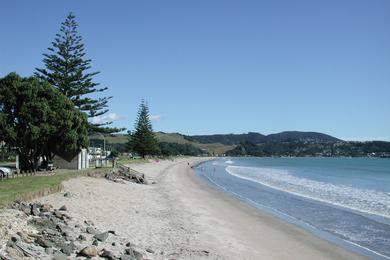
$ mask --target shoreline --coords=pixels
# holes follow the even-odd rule
[[[142,250],[153,249],[145,256],[149,259],[364,259],[366,258],[319,238],[303,229],[257,209],[212,187],[199,177],[190,166],[200,163],[211,158],[177,158],[173,161],[165,161],[153,162],[130,166],[134,169],[145,174],[147,181],[156,184],[144,185],[132,183],[115,183],[102,178],[81,177],[64,182],[65,192],[70,192],[72,197],[64,197],[63,193],[52,194],[38,199],[38,202],[51,204],[56,208],[66,204],[69,214],[76,220],[82,222],[87,219],[93,221],[99,230],[114,230],[119,237],[123,237]]]
[[[340,245],[336,244],[313,233],[296,224],[290,222],[264,210],[256,207],[232,194],[227,193],[217,187],[214,187],[204,179],[197,175],[194,168],[191,171],[187,173],[192,182],[197,185],[202,189],[211,194],[219,200],[224,202],[251,218],[257,219],[265,224],[269,225],[275,231],[282,231],[289,235],[293,235],[294,239],[299,239],[300,243],[304,243],[313,248],[316,252],[318,249],[318,254],[311,257],[307,256],[300,251],[298,255],[294,256],[295,250],[293,250],[292,254],[287,255],[288,259],[309,259],[313,257],[317,259],[366,259],[366,256],[359,254],[347,249]]]

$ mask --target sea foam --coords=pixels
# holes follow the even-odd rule
[[[226,171],[233,176],[258,183],[281,191],[288,192],[295,195],[312,199],[366,213],[378,215],[386,218],[390,218],[390,194],[378,191],[358,188],[344,185],[340,185],[293,176],[286,170],[256,167],[227,166]]]

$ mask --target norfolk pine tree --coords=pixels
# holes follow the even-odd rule
[[[159,154],[160,151],[157,139],[153,131],[149,116],[149,109],[147,104],[143,99],[139,108],[137,119],[135,126],[135,131],[129,134],[129,146],[132,150],[136,152],[143,157],[144,159],[146,155],[154,155]]]
[[[49,82],[72,101],[76,107],[86,114],[89,118],[98,117],[108,112],[107,103],[111,97],[106,97],[94,98],[90,95],[105,91],[108,87],[100,88],[99,83],[95,83],[92,78],[100,72],[89,72],[92,60],[85,58],[84,44],[82,42],[82,37],[78,34],[77,29],[78,25],[73,14],[69,13],[65,20],[61,25],[60,33],[56,35],[51,47],[48,48],[49,53],[44,55],[43,62],[46,68],[36,68],[35,75]],[[96,124],[89,123],[89,133],[97,132],[110,133],[121,131],[119,129],[107,127],[113,122],[104,122],[106,123]]]

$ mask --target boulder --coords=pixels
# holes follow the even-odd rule
[[[59,210],[62,211],[67,211],[67,207],[64,205],[60,207]]]
[[[71,193],[69,192],[65,192],[64,195],[64,197],[71,197]]]
[[[96,257],[97,255],[97,249],[96,247],[92,245],[93,246],[88,246],[82,249],[79,253],[80,256],[91,257]]]

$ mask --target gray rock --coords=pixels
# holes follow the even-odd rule
[[[59,211],[55,210],[54,212],[54,216],[60,219],[63,219],[63,213]]]
[[[102,232],[104,233],[97,234],[96,233],[93,237],[99,241],[102,242],[106,241],[108,237],[109,233],[107,232]]]
[[[59,210],[62,211],[67,211],[67,207],[64,205],[60,207]]]
[[[97,255],[97,248],[94,246],[88,246],[84,248],[79,252],[80,257],[81,256],[90,257],[96,257]]]
[[[39,212],[40,205],[36,203],[35,203],[31,205],[31,215],[35,216],[39,216],[40,214],[40,210]]]
[[[72,254],[76,247],[75,246],[73,243],[73,242],[68,243],[70,244],[62,244],[61,247],[61,252],[69,256]]]
[[[16,242],[21,240],[20,236],[19,235],[15,235],[11,237],[11,241],[15,243]]]
[[[62,233],[66,232],[70,229],[68,227],[62,224],[57,224],[56,227],[57,230]]]
[[[125,254],[128,255],[133,256],[131,257],[135,257],[135,256],[134,252],[132,248],[126,248],[125,250]]]
[[[86,241],[87,240],[86,236],[85,236],[82,234],[80,234],[78,238],[80,241]]]
[[[47,229],[42,230],[42,234],[46,234],[52,236],[58,236],[61,234],[57,231],[49,228],[45,228]]]
[[[103,258],[105,258],[111,260],[116,259],[116,258],[112,252],[107,250],[103,249],[102,253],[99,256]]]
[[[112,244],[112,246],[116,246],[116,242],[112,242],[111,246]]]
[[[71,193],[69,192],[65,192],[64,195],[64,197],[71,197]]]
[[[35,243],[39,245],[44,248],[52,247],[53,246],[52,242],[49,241],[41,237],[37,237],[35,240]]]
[[[150,248],[149,248],[145,250],[149,253],[155,254],[153,253],[155,253],[154,250],[153,250]]]
[[[142,260],[143,258],[143,254],[135,250],[133,250],[135,258],[138,260]]]
[[[95,235],[96,234],[98,234],[98,232],[95,228],[91,227],[87,227],[86,230],[87,233]]]
[[[97,246],[98,246],[98,241],[96,240],[94,240],[92,244],[92,245]]]
[[[132,256],[128,255],[122,255],[118,258],[121,260],[136,260],[136,258]]]
[[[85,224],[90,226],[94,226],[94,223],[92,221],[86,220],[84,222]]]
[[[67,255],[64,254],[60,252],[56,252],[52,257],[53,260],[66,260],[68,259]]]
[[[52,255],[54,251],[52,247],[49,247],[45,248],[45,250],[46,254],[51,255]]]
[[[50,212],[53,207],[51,206],[53,205],[47,204],[43,204],[40,209],[41,212]]]

